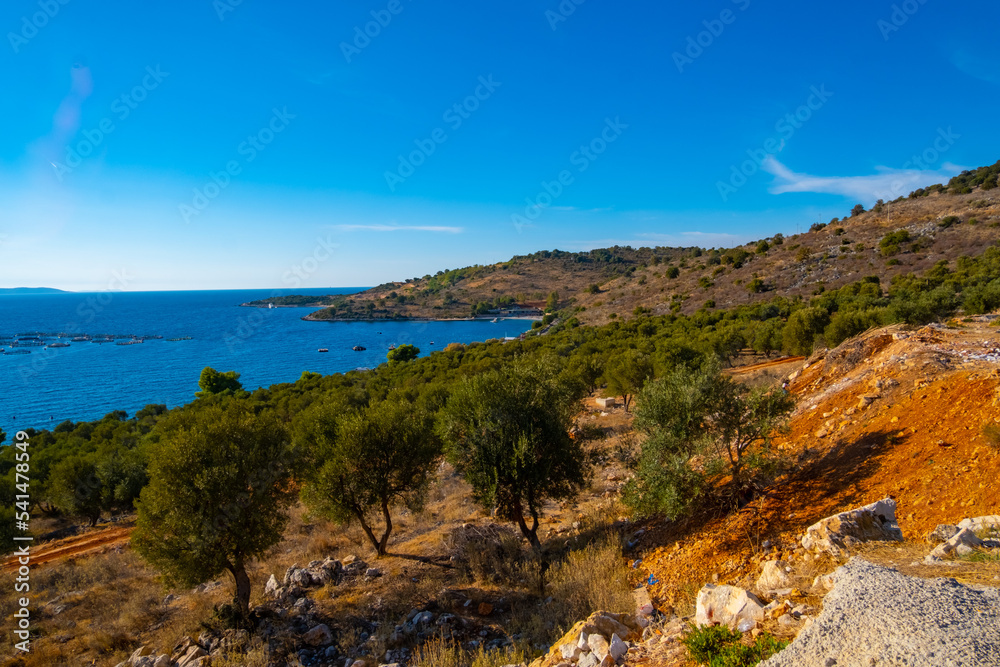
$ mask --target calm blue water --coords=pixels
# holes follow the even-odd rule
[[[164,338],[126,346],[82,342],[58,349],[30,348],[31,355],[0,355],[0,427],[9,434],[28,427],[50,428],[66,419],[91,421],[119,408],[131,414],[150,403],[162,403],[172,408],[193,400],[201,370],[206,366],[239,372],[245,390],[298,379],[304,370],[326,374],[382,364],[390,344],[414,343],[425,355],[452,342],[466,343],[499,337],[515,336],[531,327],[529,321],[409,322],[306,322],[299,319],[314,309],[300,308],[256,309],[238,307],[242,303],[284,293],[272,290],[184,292],[80,293],[41,295],[0,295],[0,337],[29,332],[66,332],[147,336],[160,335]],[[352,293],[359,288],[295,290],[307,294]],[[354,344],[368,348],[363,353],[350,350]],[[170,342],[165,339],[189,336],[191,340]],[[10,352],[10,343],[0,340],[0,345]],[[329,353],[317,353],[318,348],[329,348]]]

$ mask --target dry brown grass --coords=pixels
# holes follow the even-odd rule
[[[521,648],[488,653],[457,648],[461,666],[489,667],[519,662],[596,608],[625,611],[633,604],[618,535],[610,527],[622,514],[621,508],[601,497],[608,484],[571,502],[545,505],[546,549],[556,561],[546,575],[546,591],[539,597],[539,567],[519,534],[504,526],[497,550],[465,545],[468,564],[448,560],[458,549],[447,537],[466,522],[481,528],[489,523],[471,499],[470,487],[444,463],[422,513],[397,512],[389,557],[377,559],[359,528],[338,526],[310,515],[303,506],[293,506],[283,539],[265,558],[251,566],[252,606],[265,603],[264,584],[272,572],[281,580],[287,567],[329,557],[341,559],[352,553],[382,570],[384,576],[371,580],[359,578],[311,591],[321,618],[332,628],[342,651],[357,657],[385,656],[391,632],[413,608],[458,614],[469,624],[468,638],[478,638],[479,629],[487,629],[492,637],[523,633]],[[38,641],[22,663],[6,663],[2,667],[42,667],[83,664],[112,667],[144,644],[166,653],[184,636],[198,637],[206,625],[216,625],[213,607],[231,601],[232,581],[222,575],[222,586],[203,594],[164,588],[158,575],[127,548],[121,553],[104,553],[37,567],[32,575]],[[632,416],[613,413],[595,425],[606,436],[588,443],[588,448],[607,449],[627,429]],[[265,647],[253,644],[243,652],[218,659],[220,665],[266,665]],[[278,639],[278,653],[296,648],[296,636],[288,629]],[[8,619],[15,609],[10,596],[2,596],[0,609]],[[476,613],[480,601],[492,604],[496,611],[483,617]],[[167,592],[180,596],[168,604],[162,603]],[[13,588],[9,575],[3,575],[0,584]],[[440,646],[441,655],[429,659],[443,659],[448,647]],[[363,642],[363,631],[375,636]]]
[[[487,651],[480,646],[472,652],[468,651],[451,641],[442,639],[435,639],[428,642],[419,650],[411,667],[500,667],[507,665],[528,662],[528,656],[523,650],[517,647],[508,647],[492,651]]]
[[[25,667],[44,667],[90,665],[115,665],[144,643],[160,647],[172,647],[179,637],[199,631],[199,621],[210,616],[212,605],[228,595],[221,589],[167,605],[161,604],[165,593],[157,575],[129,550],[119,553],[108,553],[39,567],[32,572],[33,628],[38,634],[22,663]],[[4,616],[11,602],[4,597]],[[5,629],[4,641],[9,643],[11,638]]]

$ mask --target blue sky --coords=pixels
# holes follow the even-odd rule
[[[122,289],[155,289],[284,288],[375,284],[546,249],[582,250],[613,245],[731,245],[842,216],[855,204],[891,198],[1000,158],[995,110],[1000,77],[999,6],[979,0],[956,6],[934,0],[777,4],[751,0],[680,3],[574,0],[482,0],[462,6],[425,0],[326,2],[243,0],[120,1],[8,0],[0,9],[0,286],[41,285],[73,290]]]

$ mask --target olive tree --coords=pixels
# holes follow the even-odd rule
[[[537,531],[544,500],[570,498],[581,488],[587,477],[586,457],[579,442],[570,437],[569,432],[577,405],[578,385],[560,379],[555,365],[545,361],[531,365],[522,359],[496,370],[468,378],[457,387],[442,414],[440,430],[445,440],[447,457],[472,486],[475,500],[486,510],[515,523],[537,553],[542,553]]]
[[[671,517],[684,513],[698,496],[713,474],[728,474],[735,493],[745,494],[756,476],[768,470],[771,437],[786,421],[794,405],[791,396],[781,389],[750,388],[719,372],[718,361],[693,370],[683,366],[648,384],[637,399],[635,428],[646,435],[634,478],[626,488],[626,502],[642,514],[661,513]],[[700,456],[700,465],[695,467],[691,459]]]
[[[226,403],[188,410],[171,423],[149,452],[149,482],[137,502],[138,520],[131,542],[140,555],[164,574],[169,582],[190,587],[228,570],[235,582],[235,603],[243,618],[247,618],[251,587],[246,566],[280,541],[287,519],[287,510],[294,497],[291,475],[293,454],[284,424],[271,414],[257,414],[246,400],[231,400]]]
[[[392,396],[386,400],[341,416],[339,405],[316,405],[303,416],[297,437],[308,451],[309,469],[301,496],[310,509],[339,523],[358,522],[380,557],[387,553],[387,544],[393,528],[391,507],[401,504],[416,512],[423,505],[435,463],[440,454],[440,441],[434,432],[431,417],[407,401]],[[374,517],[381,514],[382,536],[376,536]]]
[[[604,374],[608,389],[615,394],[622,397],[625,410],[627,413],[635,394],[639,392],[653,374],[654,370],[652,361],[649,356],[638,350],[629,349],[613,357],[607,365]]]

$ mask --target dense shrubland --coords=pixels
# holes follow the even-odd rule
[[[940,261],[921,275],[903,275],[884,286],[876,275],[802,300],[775,296],[768,301],[727,310],[701,310],[691,315],[641,316],[600,327],[572,326],[572,307],[554,314],[548,333],[505,343],[497,341],[452,346],[421,359],[385,364],[370,372],[353,371],[329,376],[306,373],[297,381],[248,392],[241,389],[236,375],[211,372],[203,374],[201,397],[186,406],[168,412],[164,406],[148,406],[131,417],[119,410],[93,422],[63,422],[51,430],[31,430],[34,512],[77,515],[93,523],[103,514],[129,511],[147,481],[149,449],[167,434],[167,417],[176,412],[199,414],[208,408],[237,396],[296,430],[313,405],[333,404],[345,412],[361,410],[392,397],[431,417],[438,415],[464,381],[500,369],[516,359],[523,365],[545,363],[551,378],[577,395],[606,384],[609,392],[631,399],[652,379],[666,377],[678,368],[697,368],[705,358],[718,358],[724,365],[746,347],[768,356],[778,351],[808,355],[816,345],[833,346],[872,327],[900,322],[916,325],[946,318],[960,311],[969,314],[988,312],[1000,307],[1000,248],[993,246],[979,256]],[[12,447],[0,449],[0,494],[14,495],[8,483],[15,462]]]

